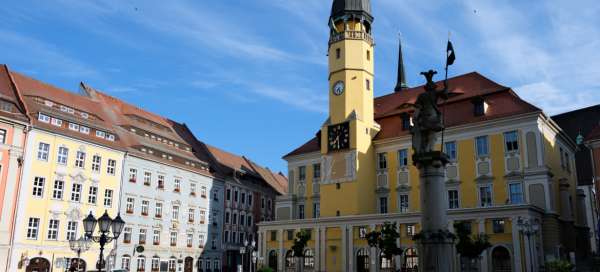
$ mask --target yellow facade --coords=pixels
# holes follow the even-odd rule
[[[75,238],[81,237],[84,233],[82,219],[91,212],[97,218],[107,211],[112,218],[116,217],[118,211],[121,175],[124,153],[114,149],[75,139],[38,129],[33,129],[29,134],[23,177],[23,181],[17,219],[18,228],[15,234],[15,240],[13,256],[13,264],[23,264],[23,260],[27,259],[31,262],[36,258],[43,258],[55,264],[60,263],[65,258],[76,258],[76,253],[70,249],[67,239],[68,225],[70,221],[77,223]],[[98,259],[99,249],[98,244],[94,243],[88,252],[83,253],[81,258],[86,262],[88,269],[95,269],[95,264]],[[59,163],[58,155],[60,147],[68,149],[66,164]],[[31,234],[30,218],[40,219],[36,237]],[[76,155],[78,151],[85,152],[85,160],[82,167],[76,166]],[[93,156],[101,156],[99,171],[92,171],[92,164]],[[45,155],[39,155],[40,143],[49,144],[47,159],[43,159]],[[49,220],[59,220],[55,238],[51,232]],[[55,187],[56,180],[63,181],[62,198],[58,196]],[[114,173],[109,174],[107,170],[109,159],[115,161]],[[112,243],[106,245],[104,253],[106,257],[112,249]],[[34,181],[44,178],[44,183],[41,190]],[[97,187],[97,192],[95,202],[92,191],[91,187]],[[78,184],[82,187],[80,193],[74,188],[74,184]],[[107,190],[113,191],[110,196],[105,195]],[[25,266],[15,265],[24,270]]]

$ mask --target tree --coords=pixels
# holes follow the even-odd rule
[[[389,260],[393,260],[394,256],[401,255],[403,250],[397,246],[396,240],[400,238],[400,234],[398,233],[396,223],[385,222],[380,230],[374,230],[366,234],[366,238],[370,247],[378,248],[384,257]],[[379,261],[379,256],[374,257]]]
[[[474,236],[470,236],[470,229],[467,222],[456,222],[454,225],[455,231],[459,241],[456,245],[456,251],[460,254],[461,258],[467,260],[467,264],[466,271],[470,271],[474,268],[470,266],[474,260],[478,260],[484,251],[492,246],[489,240],[489,236],[483,233],[478,234]]]
[[[295,258],[297,258],[297,264],[298,262],[300,268],[299,271],[303,270],[304,263],[303,265],[304,259],[303,261],[304,255],[304,250],[307,245],[307,244],[310,239],[310,233],[306,230],[302,230],[298,232],[297,232],[292,246],[291,249],[293,253]]]

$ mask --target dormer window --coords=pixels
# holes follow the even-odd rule
[[[53,107],[54,103],[52,101],[46,100],[44,103],[45,105],[49,107]]]
[[[483,116],[486,114],[488,106],[484,99],[482,98],[476,98],[472,101],[474,108],[474,116]]]
[[[82,112],[81,115],[82,118],[86,119],[90,116],[86,113]]]
[[[38,120],[45,123],[50,123],[51,118],[48,116],[41,113],[39,113],[38,116]]]

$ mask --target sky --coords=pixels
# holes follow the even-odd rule
[[[328,22],[331,0],[206,0],[188,1],[116,0],[112,1],[74,0],[35,1],[21,0],[0,4],[0,61],[14,70],[70,91],[77,91],[79,81],[136,105],[188,125],[200,140],[228,151],[243,155],[276,171],[286,172],[286,163],[280,158],[313,137],[327,117],[328,104],[327,61]],[[510,86],[523,98],[552,115],[600,103],[600,6],[594,0],[562,1],[501,1],[373,0],[376,75],[374,87],[376,97],[392,92],[396,77],[398,38],[402,39],[406,72],[409,86],[421,85],[424,81],[418,73],[432,68],[442,71],[444,63],[446,41],[449,33],[458,57],[450,70],[450,77],[475,71],[505,86]]]

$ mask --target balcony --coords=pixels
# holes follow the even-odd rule
[[[365,41],[371,45],[373,45],[374,44],[372,36],[370,34],[363,31],[345,31],[343,32],[337,33],[331,36],[329,43],[330,45],[337,42],[344,40],[361,40]]]

